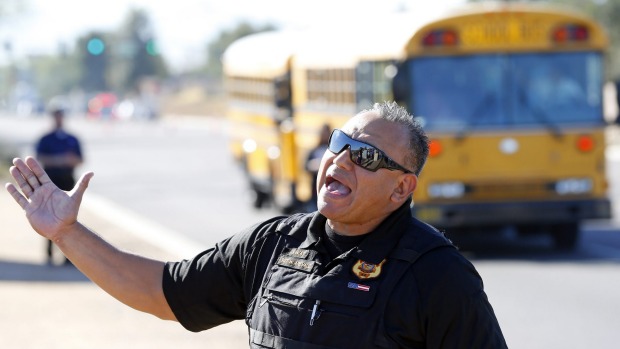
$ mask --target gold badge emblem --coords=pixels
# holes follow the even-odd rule
[[[376,278],[380,275],[382,267],[386,260],[384,259],[381,263],[377,264],[373,264],[365,262],[366,261],[359,260],[355,263],[352,269],[353,273],[360,279],[369,279]]]

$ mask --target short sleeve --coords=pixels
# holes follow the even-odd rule
[[[260,255],[257,250],[257,244],[264,244],[273,225],[268,222],[255,226],[234,236],[216,244],[213,248],[204,251],[191,259],[175,262],[168,262],[165,267],[162,282],[165,297],[171,309],[180,323],[187,329],[194,332],[205,330],[231,321],[245,318],[247,305],[251,296],[254,285],[250,280],[262,277],[257,273]]]

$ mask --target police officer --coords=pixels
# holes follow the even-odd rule
[[[190,331],[200,331],[237,319],[246,319],[252,348],[506,348],[504,338],[475,268],[435,229],[411,217],[409,209],[413,192],[428,152],[428,139],[406,111],[394,103],[386,101],[356,115],[341,128],[333,131],[319,170],[317,212],[275,218],[255,225],[189,260],[166,264],[118,251],[77,221],[77,210],[92,173],[85,174],[78,182],[77,190],[66,197],[56,196],[56,215],[40,210],[37,203],[55,193],[55,189],[38,164],[31,158],[15,160],[11,172],[23,194],[12,183],[6,188],[29,215],[30,224],[42,235],[54,240],[87,275],[108,292],[130,306],[166,319],[177,320]]]

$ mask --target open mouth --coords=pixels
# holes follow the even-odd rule
[[[346,195],[350,193],[351,189],[336,179],[330,176],[327,176],[325,182],[325,187],[329,193],[330,193],[338,195]]]

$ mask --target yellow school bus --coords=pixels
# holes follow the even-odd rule
[[[404,13],[388,18],[368,20],[357,18],[355,23],[323,30],[324,34],[313,34],[313,40],[302,41],[291,53],[287,75],[290,79],[292,142],[291,159],[295,201],[307,201],[312,191],[310,178],[303,170],[303,160],[316,142],[321,125],[340,126],[351,116],[378,101],[394,99],[407,108],[422,125],[430,137],[430,156],[414,195],[412,214],[452,235],[511,226],[521,233],[548,232],[558,247],[571,249],[578,240],[580,224],[584,219],[605,219],[611,216],[605,173],[605,148],[602,88],[604,83],[605,52],[608,47],[607,37],[598,24],[576,11],[538,3],[485,2],[467,5],[440,14]]]
[[[295,196],[295,158],[293,142],[292,113],[290,82],[290,61],[299,35],[291,32],[264,32],[240,39],[230,45],[223,56],[224,82],[227,93],[230,144],[231,152],[243,169],[253,194],[253,205],[258,208],[263,207],[275,197],[283,198],[278,201],[282,207],[291,206]]]

